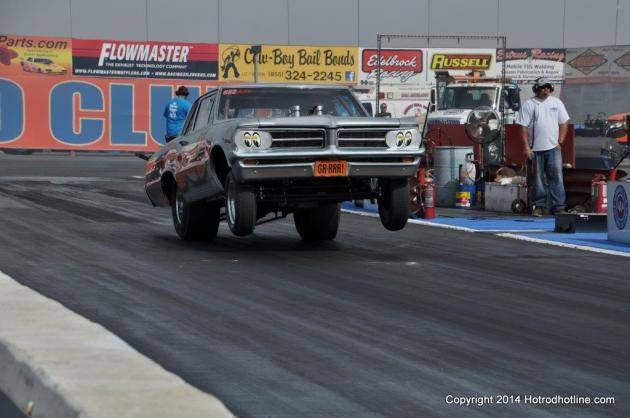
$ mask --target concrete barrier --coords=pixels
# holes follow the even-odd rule
[[[136,351],[122,340],[102,327],[70,311],[57,302],[47,298],[21,285],[0,271],[0,389],[23,411],[32,410],[31,416],[47,418],[111,418],[150,417],[154,418],[233,417],[232,413],[216,398],[193,387]]]

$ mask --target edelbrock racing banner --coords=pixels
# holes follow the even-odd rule
[[[424,82],[423,76],[423,50],[419,49],[380,49],[380,72],[381,84],[419,84]],[[361,84],[375,84],[376,82],[379,61],[378,56],[378,50],[365,48],[361,50],[361,65],[360,80]]]
[[[110,77],[173,79],[204,80],[217,80],[218,60],[218,44],[189,43],[175,42],[157,42],[109,40],[86,40],[74,39],[72,45],[73,75],[78,76]]]

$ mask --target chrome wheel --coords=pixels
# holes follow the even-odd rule
[[[230,182],[228,186],[227,201],[226,208],[227,206],[227,213],[230,223],[234,224],[236,217],[236,209],[234,183]]]
[[[184,214],[184,204],[183,197],[182,193],[178,191],[176,194],[176,202],[175,200],[176,208],[176,212],[177,220],[180,224],[183,222]]]

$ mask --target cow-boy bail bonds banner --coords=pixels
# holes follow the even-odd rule
[[[234,82],[255,82],[255,71],[257,75],[257,82],[286,82],[332,84],[356,84],[357,73],[359,61],[358,56],[358,48],[353,47],[288,46],[284,45],[220,45],[220,65],[219,72],[220,80]]]

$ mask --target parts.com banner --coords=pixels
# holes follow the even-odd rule
[[[255,54],[255,47],[251,45],[221,45],[219,57],[219,80],[234,82],[251,82],[255,81],[254,72],[257,66],[258,82],[295,82],[327,84],[333,83],[338,84],[355,84],[358,70],[358,47],[327,47],[260,45],[260,53]]]
[[[16,76],[37,74],[52,75],[62,75],[71,72],[71,40],[67,38],[39,37],[0,34],[0,74],[4,76]]]

